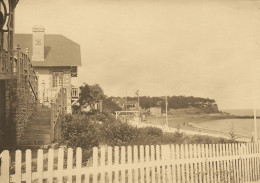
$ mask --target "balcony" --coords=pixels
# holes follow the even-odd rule
[[[21,80],[28,81],[29,85],[30,85],[30,89],[33,94],[35,98],[38,98],[38,79],[34,70],[33,66],[27,53],[24,53],[20,52],[20,48],[16,49],[18,50],[12,51],[7,51],[1,50],[0,53],[0,80],[4,80],[9,79],[16,78],[18,83],[22,82],[21,81]]]
[[[13,52],[8,52],[0,51],[0,79],[10,79],[16,77],[16,71],[15,67],[16,68],[15,64],[17,63],[17,59],[14,59],[14,54],[11,53]],[[16,61],[13,61],[14,60]]]
[[[72,87],[71,92],[71,104],[74,105],[79,105],[78,101],[79,97],[79,88],[77,87]]]
[[[72,87],[71,92],[71,96],[72,100],[77,100],[79,97],[79,88],[75,87]]]

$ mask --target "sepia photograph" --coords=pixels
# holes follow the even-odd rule
[[[250,183],[260,183],[260,8],[260,0],[76,0],[0,0],[0,183]]]

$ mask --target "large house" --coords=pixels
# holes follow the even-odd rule
[[[81,64],[81,60],[80,45],[62,35],[56,34],[45,34],[45,29],[39,26],[37,27],[33,27],[32,34],[15,34],[14,39],[15,43],[13,44],[15,45],[19,44],[23,52],[28,52],[35,70],[38,77],[38,98],[41,104],[48,106],[50,106],[53,97],[56,93],[60,87],[66,88],[67,96],[67,113],[71,113],[71,102],[72,98],[71,94],[75,95],[75,88],[72,93],[71,77],[77,77],[77,69]]]

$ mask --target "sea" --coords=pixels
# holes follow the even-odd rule
[[[226,110],[219,110],[221,111],[229,113],[232,115],[241,116],[239,117],[248,116],[252,116],[252,118],[242,119],[244,118],[230,119],[226,119],[208,121],[198,122],[197,121],[196,125],[203,128],[214,129],[214,130],[223,131],[228,133],[233,132],[236,134],[247,136],[252,136],[254,128],[253,109],[228,109]],[[258,118],[257,121],[257,128],[258,138],[260,138],[260,118]],[[256,116],[260,116],[260,110],[256,110],[256,114],[259,114]]]

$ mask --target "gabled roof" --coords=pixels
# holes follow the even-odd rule
[[[33,65],[37,67],[54,66],[81,66],[81,60],[80,45],[67,38],[62,35],[52,34],[45,34],[44,41],[44,53],[45,61],[40,62],[38,61],[34,61],[32,60]],[[24,53],[27,47],[29,50],[29,55],[31,59],[32,57],[32,34],[15,34],[14,37],[14,49],[19,44],[21,48],[21,49]]]

